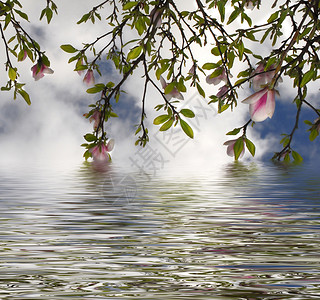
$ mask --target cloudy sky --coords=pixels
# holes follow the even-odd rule
[[[82,43],[91,41],[105,30],[104,23],[76,25],[76,21],[93,6],[100,2],[77,0],[77,6],[70,1],[57,0],[59,13],[49,26],[38,20],[42,7],[29,1],[22,1],[31,23],[24,26],[35,37],[50,58],[54,74],[46,76],[37,83],[32,79],[30,69],[32,65],[29,60],[18,64],[22,81],[27,83],[26,88],[31,95],[32,105],[28,106],[20,98],[13,102],[11,93],[1,92],[0,113],[0,162],[9,162],[40,161],[78,163],[82,161],[83,150],[80,146],[84,141],[82,136],[93,128],[82,115],[86,112],[87,105],[94,102],[94,98],[87,94],[81,78],[66,61],[71,57],[60,49],[60,45],[69,43],[80,48]],[[195,90],[190,90],[184,95],[185,99],[183,106],[194,109],[198,116],[192,122],[195,134],[194,140],[187,139],[185,135],[177,130],[160,133],[151,123],[158,114],[152,108],[162,100],[155,91],[149,90],[147,108],[148,117],[147,122],[150,133],[150,143],[145,150],[134,146],[134,125],[139,122],[139,109],[143,83],[138,73],[127,81],[125,88],[128,94],[120,100],[120,104],[115,109],[120,118],[109,124],[109,135],[117,141],[112,155],[114,164],[126,166],[144,165],[148,168],[156,163],[158,167],[184,163],[201,166],[212,165],[233,160],[226,155],[226,147],[222,145],[229,137],[224,134],[233,128],[242,126],[248,119],[248,106],[240,103],[233,113],[228,112],[218,116],[215,106],[208,106],[206,100],[201,98]],[[269,159],[274,151],[281,149],[278,143],[280,139],[279,133],[290,132],[293,125],[295,109],[291,103],[294,96],[291,82],[285,80],[280,89],[281,99],[277,99],[276,110],[273,119],[269,119],[249,130],[248,137],[257,145],[256,160]],[[298,144],[296,149],[308,158],[317,158],[318,140],[312,145],[307,148]],[[116,80],[117,74],[105,64],[103,78],[96,78],[97,82]],[[304,145],[308,139],[305,126],[301,123],[298,138]],[[261,13],[252,12],[260,23],[268,18],[264,8]],[[243,89],[239,91],[239,101],[249,95],[252,91]],[[210,60],[210,53],[202,52],[200,64]],[[6,83],[6,75],[4,70],[0,70],[1,86]],[[314,104],[317,100],[318,91],[316,87],[310,96]],[[206,86],[207,94],[214,93],[218,90],[212,86]],[[262,55],[268,53],[268,47],[263,47],[256,50]],[[3,66],[4,50],[1,43],[0,62]],[[245,155],[244,160],[252,160],[249,154]]]

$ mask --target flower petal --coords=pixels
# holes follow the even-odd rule
[[[260,100],[260,99],[263,95],[264,94],[267,92],[267,88],[264,89],[260,91],[255,93],[243,100],[242,99],[242,103],[248,104],[252,104]]]
[[[250,105],[249,109],[251,117],[251,119],[255,122],[261,122],[265,120],[265,119],[269,117],[270,118],[272,117],[275,109],[275,95],[273,90],[268,90],[260,99],[260,100]]]
[[[161,75],[160,77],[160,81],[163,89],[165,89],[167,86],[167,84],[165,80]]]
[[[110,139],[106,146],[106,150],[109,152],[113,150],[115,142],[114,139]]]

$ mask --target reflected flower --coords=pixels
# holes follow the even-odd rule
[[[241,102],[248,104],[249,104],[249,110],[252,121],[257,122],[261,122],[265,120],[267,117],[272,118],[275,108],[275,90],[273,89],[264,88],[263,90],[259,91],[248,97],[244,100]]]
[[[106,145],[103,143],[101,143],[95,146],[89,150],[91,153],[94,161],[110,161],[111,159],[109,152],[110,152],[113,150],[114,146],[114,140],[112,139],[110,139],[108,143]]]
[[[232,139],[234,140],[229,140],[224,143],[224,145],[228,146],[227,147],[227,155],[233,157],[235,156],[234,150],[234,146],[237,141],[237,139]],[[242,158],[245,152],[245,143],[243,140],[244,145],[243,149],[239,157],[240,158]]]
[[[172,99],[173,98],[179,99],[180,100],[184,100],[184,98],[182,94],[178,91],[176,87],[174,87],[172,91],[170,93],[166,94],[165,93],[165,97],[168,101]],[[168,85],[164,78],[161,75],[160,77],[160,81],[163,89],[165,89],[167,86]]]
[[[52,74],[55,72],[52,69],[47,66],[39,59],[37,63],[31,69],[33,78],[37,81],[43,77],[44,77],[44,74]]]

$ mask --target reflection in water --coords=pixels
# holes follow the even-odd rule
[[[318,299],[320,295],[319,233],[320,193],[319,177],[316,170],[303,166],[288,168],[272,165],[232,163],[214,172],[190,173],[184,177],[165,174],[150,178],[144,174],[125,172],[112,165],[101,172],[88,163],[72,170],[62,169],[58,171],[38,167],[13,169],[0,172],[0,235],[0,299],[107,299],[112,298],[135,299]]]

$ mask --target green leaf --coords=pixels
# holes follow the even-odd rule
[[[202,69],[204,69],[208,70],[217,68],[219,66],[215,63],[205,63],[202,67]]]
[[[53,12],[48,6],[45,13],[46,15],[48,25],[49,24],[53,16]]]
[[[225,3],[222,2],[224,1],[219,1],[218,4],[218,9],[220,14],[221,22],[224,22],[225,18]]]
[[[192,110],[188,109],[181,109],[180,113],[186,117],[189,118],[194,118],[195,116],[194,112]]]
[[[84,14],[82,17],[77,23],[78,24],[85,22],[89,19],[90,15],[90,13],[86,13],[88,14]]]
[[[314,141],[317,136],[319,135],[319,133],[317,129],[313,129],[313,131],[312,129],[309,136],[309,140],[311,141]]]
[[[161,131],[165,131],[169,129],[172,125],[174,120],[172,117],[171,119],[170,119],[165,123],[161,126],[159,130]]]
[[[84,160],[88,160],[88,158],[92,157],[92,155],[90,151],[88,150],[84,152],[83,157],[86,159]]]
[[[231,23],[238,17],[240,13],[240,9],[239,8],[235,8],[233,12],[231,14],[227,22],[227,25]]]
[[[31,101],[28,93],[22,89],[19,89],[18,92],[24,99],[28,105],[31,105]]]
[[[15,81],[17,76],[16,70],[14,68],[10,67],[8,71],[8,75],[11,81]]]
[[[301,163],[303,160],[303,159],[299,153],[297,152],[292,150],[292,156],[295,162],[297,163]]]
[[[290,163],[290,157],[289,153],[286,153],[286,154],[284,158],[284,162],[288,163],[289,161]]]
[[[110,117],[118,117],[118,115],[116,113],[112,112],[110,112]]]
[[[161,115],[157,117],[156,117],[153,122],[154,125],[159,125],[163,123],[169,119],[171,117],[168,115]]]
[[[241,137],[239,138],[238,138],[234,145],[234,148],[235,160],[238,160],[244,148],[243,138]]]
[[[138,1],[131,1],[133,2],[128,2],[123,6],[123,10],[128,10],[137,5],[138,3]]]
[[[233,129],[233,130],[228,132],[226,135],[236,135],[240,132],[241,128],[237,128]]]
[[[68,53],[74,53],[78,51],[78,50],[73,47],[73,46],[69,44],[64,44],[66,45],[61,45],[60,48],[64,51]]]
[[[316,72],[316,70],[312,69],[305,73],[301,81],[300,86],[301,87],[302,87],[311,80],[314,76]]]
[[[105,85],[103,84],[96,84],[95,86],[86,90],[87,93],[92,94],[100,92],[105,88]]]
[[[205,92],[204,91],[198,82],[197,81],[196,86],[198,91],[200,95],[204,98],[205,98]]]
[[[89,142],[93,142],[97,140],[97,137],[93,134],[87,133],[89,134],[84,135],[84,139]]]
[[[180,119],[180,124],[182,129],[185,133],[187,135],[191,138],[195,137],[194,136],[193,130],[192,129],[184,120]]]
[[[252,156],[256,155],[255,154],[255,146],[250,140],[246,138],[245,141],[247,149],[248,149]]]
[[[128,61],[136,58],[139,56],[142,50],[142,46],[137,46],[133,48],[133,50],[132,48],[128,54],[127,59]]]
[[[278,17],[279,11],[277,11],[275,12],[271,15],[267,21],[269,23],[270,23],[277,19]]]
[[[25,13],[19,10],[15,9],[13,10],[22,18],[28,21],[30,21],[28,19],[28,15]]]

